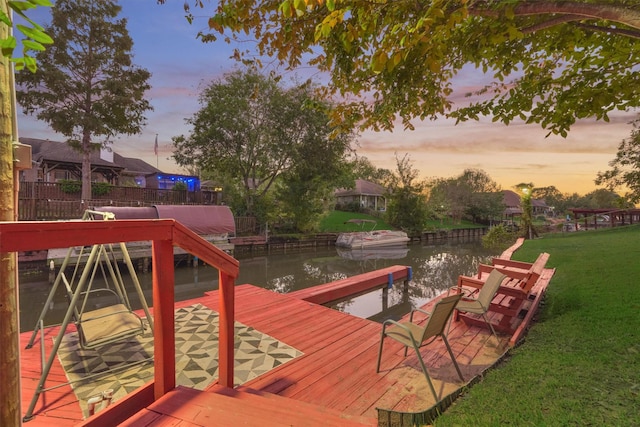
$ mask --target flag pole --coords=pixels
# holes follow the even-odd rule
[[[158,134],[156,134],[155,139],[154,148],[154,152],[156,156],[156,168],[159,169],[158,156]]]

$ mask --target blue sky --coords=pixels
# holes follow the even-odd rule
[[[614,158],[618,144],[631,133],[630,122],[637,115],[630,113],[620,113],[611,116],[611,123],[589,120],[578,122],[565,140],[560,137],[544,138],[547,132],[536,126],[516,123],[507,126],[484,119],[479,122],[468,122],[454,126],[453,122],[442,119],[415,123],[416,131],[403,131],[401,125],[393,132],[363,132],[357,140],[357,151],[380,167],[395,169],[395,152],[401,157],[407,152],[423,178],[458,176],[466,167],[483,169],[506,190],[521,182],[532,182],[537,186],[555,185],[561,192],[577,192],[583,194],[596,189],[593,182],[598,171],[606,171],[608,162]],[[122,15],[128,19],[128,30],[134,41],[134,63],[152,72],[150,83],[152,88],[147,95],[155,110],[147,114],[148,123],[140,136],[122,136],[114,142],[113,150],[125,156],[140,158],[167,172],[182,172],[171,160],[171,137],[190,132],[184,121],[199,109],[198,94],[202,85],[221,76],[235,66],[235,62],[229,58],[232,48],[222,41],[205,45],[196,38],[196,33],[206,27],[206,18],[212,15],[213,3],[204,2],[209,9],[196,11],[197,18],[191,26],[184,17],[183,1],[169,0],[163,5],[157,5],[155,0],[121,0]],[[19,136],[60,140],[64,138],[53,133],[44,122],[19,114]],[[483,75],[470,67],[456,78],[456,93],[463,94],[484,83]],[[158,134],[159,154],[156,159],[152,148]],[[33,15],[37,22],[43,22],[48,13]],[[454,99],[459,103],[465,102],[463,96]]]

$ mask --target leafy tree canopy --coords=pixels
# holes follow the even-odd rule
[[[194,164],[204,172],[212,171],[231,180],[233,185],[241,188],[244,204],[241,212],[266,218],[261,204],[269,200],[269,194],[276,184],[296,186],[281,192],[291,204],[305,205],[300,201],[311,202],[325,194],[326,186],[337,181],[342,183],[345,157],[350,151],[351,134],[342,133],[331,136],[334,129],[329,126],[327,112],[331,110],[331,106],[313,96],[313,84],[306,83],[289,88],[281,87],[276,79],[264,75],[252,68],[232,72],[213,82],[202,91],[200,98],[201,109],[186,121],[192,126],[191,134],[174,137],[174,158],[179,165],[185,166]],[[314,219],[308,218],[303,221],[309,225]]]
[[[407,153],[401,159],[396,153],[396,171],[393,172],[386,184],[389,192],[387,209],[386,214],[387,221],[396,227],[400,228],[405,231],[411,236],[420,236],[425,226],[428,216],[428,211],[424,193],[426,186],[425,181],[418,181],[418,171],[414,167]]]
[[[28,0],[24,1],[6,1],[7,9],[24,19],[30,25],[20,24],[16,24],[15,27],[26,38],[21,41],[23,57],[14,57],[14,51],[17,46],[17,39],[13,34],[9,33],[0,37],[0,47],[2,56],[10,58],[14,63],[17,70],[26,68],[33,72],[37,69],[36,61],[31,52],[40,52],[45,50],[45,45],[53,43],[53,39],[46,33],[43,27],[32,20],[27,16],[27,12],[41,6],[49,7],[53,4],[48,0]],[[12,22],[11,15],[6,12],[4,8],[0,8],[0,23],[10,28],[14,27],[14,22]]]
[[[420,1],[296,0],[219,0],[214,15],[208,19],[209,29],[199,35],[204,42],[218,39],[241,41],[248,36],[257,40],[256,51],[235,51],[236,58],[247,60],[254,54],[274,57],[291,69],[307,63],[329,74],[332,82],[325,88],[330,94],[341,96],[345,103],[333,113],[335,121],[349,126],[356,123],[364,128],[391,129],[399,115],[405,128],[413,128],[413,119],[432,119],[442,115],[466,121],[488,115],[507,124],[518,118],[528,123],[537,123],[551,132],[565,136],[576,119],[591,117],[607,121],[610,111],[639,107],[640,101],[636,91],[640,78],[635,68],[640,61],[640,7],[635,0],[585,0],[563,1],[528,0],[430,0]],[[454,105],[452,99],[452,80],[467,64],[476,67],[493,79],[490,84],[472,95],[469,104]],[[186,3],[187,18],[192,20],[195,12]],[[204,7],[203,0],[193,0],[193,7]]]
[[[474,221],[495,219],[501,217],[504,210],[503,194],[499,186],[485,171],[477,169],[466,169],[460,176],[453,178],[440,178],[432,180],[429,184],[429,205],[433,213],[441,218],[449,214],[455,221],[459,221],[465,216]]]
[[[376,167],[367,157],[360,156],[352,159],[350,162],[353,174],[356,179],[361,179],[383,185],[390,180],[393,174],[390,170]]]
[[[640,201],[640,130],[636,124],[629,138],[624,139],[619,145],[615,158],[608,163],[611,169],[603,172],[598,172],[595,182],[598,185],[603,185],[607,189],[612,191],[622,187],[628,190],[624,197],[631,203],[636,203]]]

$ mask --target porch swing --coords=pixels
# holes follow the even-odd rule
[[[52,286],[46,302],[34,328],[33,334],[26,348],[31,348],[39,330],[41,331],[42,361],[43,367],[40,381],[24,418],[24,422],[32,418],[34,409],[40,394],[45,391],[44,384],[50,371],[69,324],[73,321],[78,334],[78,343],[82,349],[93,349],[121,342],[144,333],[146,329],[145,322],[153,333],[153,322],[147,303],[125,244],[121,242],[119,246],[122,260],[127,267],[134,288],[146,317],[144,320],[133,311],[126,291],[125,282],[118,266],[118,258],[113,244],[98,244],[88,248],[82,247],[76,256],[74,247],[69,249]],[[45,364],[44,345],[44,331],[43,320],[51,306],[58,287],[62,282],[69,301],[69,305],[48,359]],[[114,213],[86,210],[81,220],[115,220]],[[130,364],[87,376],[83,379],[130,367]],[[67,279],[67,270],[73,266],[72,275]],[[99,284],[98,278],[103,279]],[[150,359],[136,362],[141,363]]]

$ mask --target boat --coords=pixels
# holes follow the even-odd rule
[[[335,244],[338,247],[349,248],[349,249],[406,245],[410,240],[406,233],[402,231],[390,230],[372,230],[366,231],[347,232],[339,234]],[[376,221],[363,219],[353,219],[346,222],[349,223],[356,223],[362,226],[366,223],[373,223],[375,228]]]
[[[408,254],[409,248],[405,246],[391,246],[387,247],[386,247],[352,248],[354,249],[342,248],[336,248],[339,257],[346,259],[357,261],[381,259],[404,259]]]

